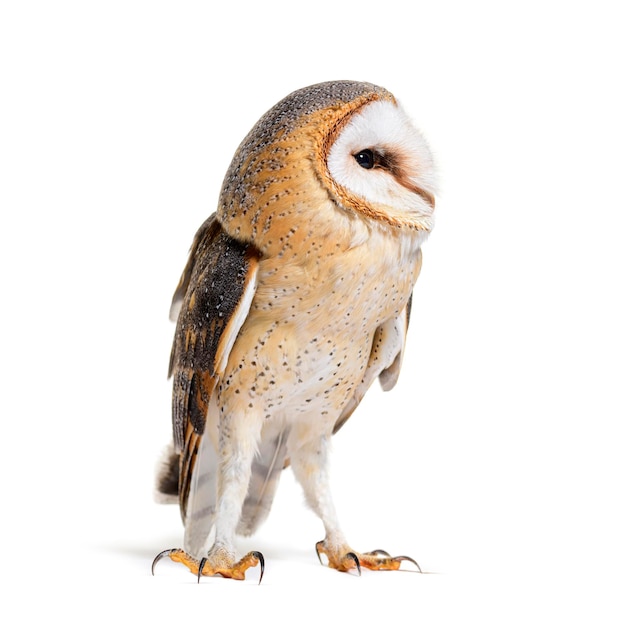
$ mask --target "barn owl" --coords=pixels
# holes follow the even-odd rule
[[[407,556],[391,556],[381,550],[360,554],[350,547],[340,527],[329,488],[328,455],[332,435],[344,425],[377,377],[385,391],[395,386],[400,369],[410,313],[412,291],[421,267],[421,246],[433,226],[435,171],[430,149],[390,91],[368,83],[335,80],[294,91],[263,115],[237,149],[223,182],[217,209],[198,230],[172,303],[172,316],[177,322],[169,369],[173,382],[173,439],[158,477],[158,495],[179,503],[185,529],[183,546],[158,553],[151,570],[165,556],[182,563],[198,576],[215,574],[242,580],[249,568],[258,565],[262,575],[265,558],[256,550],[239,557],[234,536],[252,534],[268,515],[282,470],[289,465],[304,491],[306,501],[323,522],[326,537],[315,546],[318,556],[340,571],[368,569],[398,569]]]

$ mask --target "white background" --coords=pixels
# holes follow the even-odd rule
[[[0,119],[2,443],[1,590],[20,618],[40,614],[161,618],[296,618],[302,613],[320,618],[566,618],[623,619],[626,554],[624,494],[624,330],[625,120],[623,19],[615,2],[400,2],[396,1],[212,3],[206,2],[24,2],[4,2],[0,11]],[[434,147],[442,178],[435,231],[425,246],[402,377],[392,393],[374,390],[335,441],[332,488],[350,544],[360,551],[378,547],[417,558],[426,573],[343,575],[319,566],[313,544],[324,535],[287,470],[269,520],[251,541],[241,540],[240,551],[263,550],[268,566],[261,588],[252,569],[245,583],[206,578],[199,587],[184,568],[163,560],[154,578],[148,569],[155,553],[182,543],[178,509],[152,504],[153,469],[170,433],[167,364],[173,327],[167,320],[169,302],[196,228],[214,208],[224,172],[237,145],[259,116],[290,91],[315,82],[343,78],[376,82],[394,92]]]

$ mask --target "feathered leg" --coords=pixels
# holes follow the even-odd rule
[[[398,570],[403,560],[414,563],[421,570],[414,560],[406,556],[392,557],[381,549],[366,553],[357,553],[348,544],[340,527],[330,490],[328,468],[328,457],[330,437],[322,436],[316,440],[300,446],[295,450],[290,451],[294,474],[303,488],[307,502],[323,522],[325,530],[325,539],[316,544],[316,551],[319,558],[322,553],[327,557],[329,567],[342,571],[346,571],[356,568],[360,575],[362,566],[372,570]]]
[[[238,561],[235,546],[235,533],[239,522],[251,475],[251,468],[259,433],[253,417],[226,415],[222,418],[219,433],[219,449],[217,479],[217,502],[215,508],[215,540],[204,558],[198,559],[181,549],[166,550],[157,557],[155,563],[165,556],[188,567],[199,579],[203,575],[219,575],[240,580],[244,579],[246,570],[260,563],[261,573],[259,583],[264,573],[264,557],[259,551],[252,551]],[[188,517],[186,529],[196,529],[193,515]]]

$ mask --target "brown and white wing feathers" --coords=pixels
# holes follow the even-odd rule
[[[180,454],[179,471],[179,500],[183,517],[187,515],[187,503],[199,449],[203,441],[211,395],[226,365],[230,351],[240,329],[248,314],[256,288],[259,254],[254,246],[237,241],[227,234],[213,215],[201,227],[195,237],[188,262],[173,298],[172,309],[177,318],[177,325],[170,361],[170,375],[173,379],[172,415],[175,451]]]
[[[411,303],[411,299],[398,317],[390,319],[379,326],[375,332],[370,355],[366,369],[362,379],[337,421],[333,430],[335,434],[345,423],[354,411],[377,377],[384,391],[390,390],[395,386],[400,372],[402,357],[408,326]]]

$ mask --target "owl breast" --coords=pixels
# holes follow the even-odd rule
[[[418,231],[393,231],[374,223],[356,222],[348,216],[336,213],[335,226],[329,228],[327,235],[307,235],[309,242],[304,245],[294,245],[281,256],[263,260],[260,265],[258,286],[252,306],[232,351],[220,391],[219,401],[226,407],[245,412],[262,412],[267,422],[277,417],[283,423],[288,418],[305,416],[326,418],[328,426],[332,426],[363,377],[369,359],[375,329],[389,318],[398,316],[406,306],[419,271],[418,253],[421,239]]]

